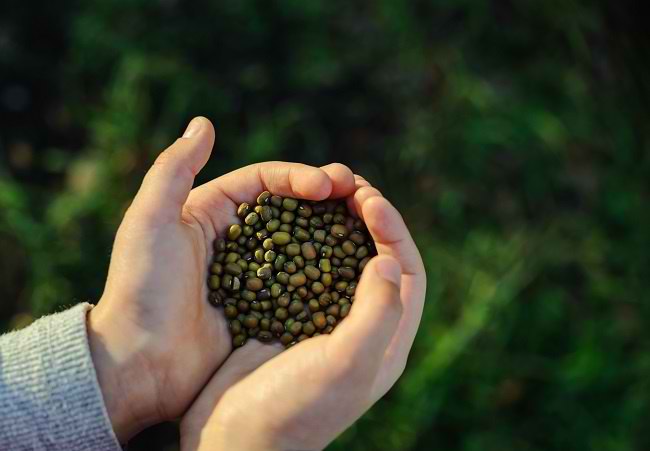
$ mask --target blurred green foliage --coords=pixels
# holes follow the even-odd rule
[[[5,0],[0,8],[0,238],[1,322],[5,329],[82,300],[96,301],[101,295],[113,237],[120,218],[155,155],[179,134],[190,117],[202,113],[216,122],[218,146],[199,183],[256,160],[285,159],[318,165],[341,160],[380,188],[402,210],[425,258],[429,281],[425,316],[405,375],[387,397],[332,445],[330,450],[634,450],[650,448],[650,435],[645,431],[650,397],[649,314],[650,250],[650,151],[647,13],[642,3],[568,0],[308,1],[61,0],[56,2]],[[135,439],[130,449],[175,449],[175,429],[168,425]]]

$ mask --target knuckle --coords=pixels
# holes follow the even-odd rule
[[[159,154],[156,158],[153,164],[154,167],[166,166],[169,162],[171,157],[170,147],[164,151]]]
[[[332,162],[332,167],[352,173],[351,169],[346,165],[342,163],[338,162],[334,162],[333,164]]]

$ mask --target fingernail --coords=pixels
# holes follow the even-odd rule
[[[391,258],[380,258],[377,262],[376,266],[376,270],[379,275],[384,279],[394,284],[399,288],[401,284],[401,266],[395,259]]]
[[[182,137],[185,138],[190,138],[196,135],[200,130],[202,125],[202,121],[198,118],[194,118],[188,125]]]

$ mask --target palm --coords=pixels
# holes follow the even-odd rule
[[[157,407],[162,418],[173,418],[182,414],[201,387],[230,351],[227,326],[223,317],[206,303],[207,291],[205,284],[207,261],[210,255],[206,234],[197,220],[184,213],[182,222],[162,224],[150,227],[130,218],[128,214],[116,237],[107,286],[103,298],[112,300],[106,304],[120,313],[120,328],[129,335],[139,337],[147,359],[157,371],[152,377],[150,390],[162,400]]]

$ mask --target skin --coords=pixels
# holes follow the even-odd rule
[[[420,256],[398,212],[374,188],[343,165],[334,164],[319,168],[294,163],[268,162],[239,169],[192,190],[193,178],[208,160],[214,141],[214,128],[206,118],[194,118],[186,133],[160,155],[146,176],[117,233],[105,291],[97,307],[90,312],[88,322],[90,348],[110,418],[119,440],[123,442],[147,426],[184,415],[181,428],[183,449],[320,449],[336,437],[389,389],[402,372],[421,316],[426,280]],[[207,304],[207,267],[213,256],[212,244],[218,233],[237,220],[235,212],[238,204],[252,199],[264,189],[283,196],[307,199],[346,198],[351,209],[365,220],[381,254],[367,265],[357,290],[356,301],[348,318],[330,335],[313,338],[282,353],[277,345],[262,345],[254,339],[233,353],[224,314]],[[247,418],[248,428],[241,428],[241,417]],[[278,403],[276,399],[292,399],[292,403]]]

